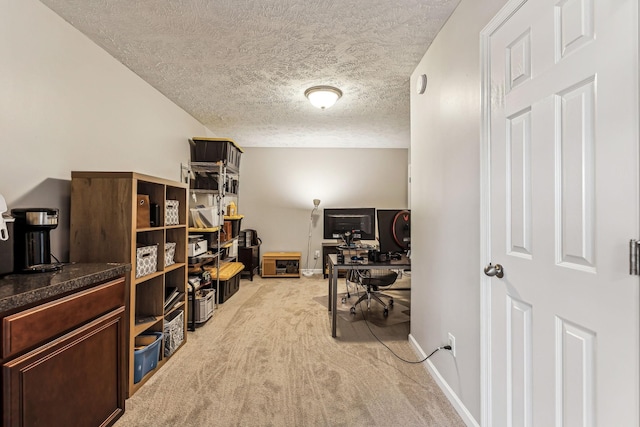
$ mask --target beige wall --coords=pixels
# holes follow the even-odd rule
[[[187,138],[194,136],[213,136],[211,132],[43,5],[35,0],[14,1],[0,0],[0,56],[3,60],[0,88],[0,191],[10,207],[52,207],[61,209],[59,228],[52,231],[52,252],[62,260],[68,259],[69,207],[70,175],[72,170],[116,170],[133,171],[176,180],[180,180],[180,163],[189,160]],[[264,242],[264,250],[298,250],[306,253],[309,221],[313,198],[321,198],[323,207],[373,207],[404,208],[407,204],[407,150],[273,149],[246,149],[242,162],[240,212],[246,215],[242,228],[256,228]],[[313,221],[313,245],[319,250],[321,242],[322,222],[319,214]]]
[[[202,125],[36,0],[0,0],[0,56],[2,63],[0,74],[0,193],[5,197],[10,209],[18,207],[53,207],[61,209],[59,228],[51,232],[53,254],[65,261],[68,256],[68,237],[70,176],[71,170],[130,170],[179,181],[179,164],[188,158],[187,137],[207,132]]]
[[[320,210],[312,221],[312,245],[308,268],[314,268],[313,252],[321,249],[322,237],[322,208],[334,207],[407,208],[407,191],[408,149],[368,149],[246,148],[241,161],[239,212],[245,216],[241,227],[256,229],[263,242],[262,251],[299,251],[303,253],[303,267],[307,269],[306,262],[307,244],[313,199],[317,198],[321,200]],[[322,268],[319,259],[316,268]]]
[[[430,359],[430,366],[470,425],[481,420],[480,369],[480,158],[480,90],[479,33],[507,0],[463,0],[437,37],[412,75],[412,83],[423,73],[429,77],[425,94],[419,96],[412,90],[411,109],[412,135],[411,153],[412,173],[411,199],[412,207],[412,280],[422,286],[413,286],[412,301],[411,337],[425,353],[448,343],[448,333],[455,335],[457,358],[443,351]]]

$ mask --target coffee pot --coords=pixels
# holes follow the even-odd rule
[[[50,231],[57,227],[59,214],[58,209],[42,208],[22,208],[20,209],[12,209],[11,212],[15,220],[14,225],[14,273],[26,273],[55,271],[61,268],[59,263],[51,264],[50,237]]]

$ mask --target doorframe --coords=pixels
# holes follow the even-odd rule
[[[489,427],[493,425],[492,400],[491,313],[491,278],[481,273],[483,269],[491,260],[491,141],[490,113],[491,101],[491,81],[490,40],[492,35],[514,14],[529,0],[509,0],[480,33],[481,100],[481,107],[480,188],[480,263],[479,267],[480,281],[480,316],[481,394],[481,426]]]

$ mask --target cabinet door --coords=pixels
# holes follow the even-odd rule
[[[3,426],[96,426],[112,424],[124,411],[124,369],[126,361],[122,356],[125,342],[124,307],[120,307],[104,316],[24,355],[2,365],[3,385]]]
[[[264,276],[271,275],[275,275],[276,273],[276,263],[275,259],[263,259],[263,264],[262,268],[263,270],[262,272]]]

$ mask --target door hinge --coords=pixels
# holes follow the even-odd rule
[[[640,275],[640,242],[635,239],[631,239],[629,243],[629,275]]]

